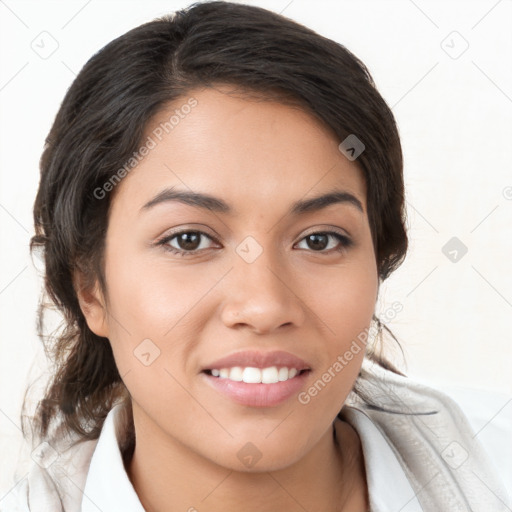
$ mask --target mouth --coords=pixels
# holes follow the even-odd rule
[[[233,354],[210,364],[200,372],[207,384],[211,386],[225,397],[238,404],[253,407],[274,407],[283,403],[299,393],[304,386],[312,369],[306,362],[290,353],[279,351],[265,353],[254,351],[246,351]]]

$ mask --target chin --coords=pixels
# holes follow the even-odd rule
[[[276,437],[275,441],[264,440],[252,442],[250,441],[240,442],[236,440],[231,440],[230,445],[225,447],[221,453],[217,454],[212,459],[215,463],[231,470],[243,473],[260,473],[283,470],[292,465],[300,459],[303,453],[298,450],[299,442],[283,445],[283,439]],[[287,440],[294,439],[294,435],[289,434]]]

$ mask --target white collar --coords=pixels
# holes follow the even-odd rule
[[[423,510],[416,497],[415,493],[400,464],[391,446],[378,428],[364,412],[353,407],[347,406],[343,408],[342,416],[357,432],[361,441],[364,459],[371,511],[376,512],[422,512]]]
[[[106,418],[94,452],[92,456],[82,500],[82,512],[115,511],[119,510],[125,512],[145,512],[136,493],[125,469],[119,444],[119,429],[124,427],[121,421],[122,404],[117,404],[109,413]]]

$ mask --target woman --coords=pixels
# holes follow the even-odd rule
[[[34,210],[36,233],[31,246],[44,248],[47,292],[66,320],[53,348],[58,368],[34,419],[36,456],[32,470],[1,510],[104,511],[257,511],[425,511],[506,510],[507,497],[458,407],[445,396],[409,380],[381,356],[377,343],[383,329],[374,312],[380,284],[401,264],[407,250],[401,147],[394,119],[365,66],[344,47],[292,21],[260,8],[222,2],[202,3],[141,26],[114,40],[89,60],[68,91],[49,134],[41,163],[41,180]]]

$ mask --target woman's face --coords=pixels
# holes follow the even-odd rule
[[[105,271],[108,294],[107,307],[100,294],[86,313],[91,330],[110,339],[118,369],[132,397],[136,432],[158,446],[176,447],[229,468],[240,470],[277,470],[298,461],[326,434],[355,382],[364,354],[363,338],[372,318],[378,289],[378,277],[367,213],[365,182],[361,170],[338,150],[339,140],[311,115],[279,103],[247,100],[228,95],[221,89],[197,89],[155,117],[145,133],[155,142],[138,164],[116,187],[106,236]],[[313,198],[338,193],[337,200],[310,202]]]

